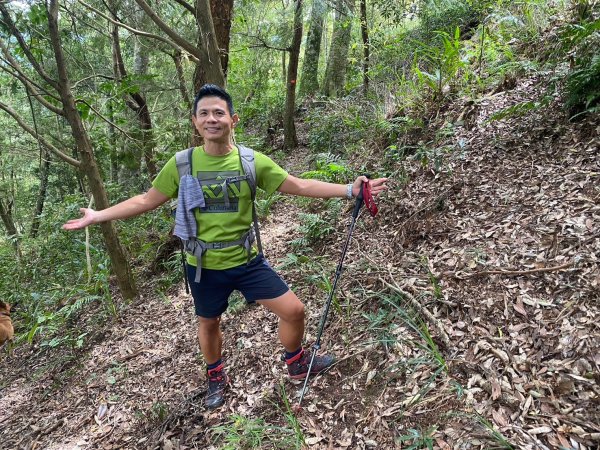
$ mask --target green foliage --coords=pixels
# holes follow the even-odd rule
[[[425,430],[413,428],[407,430],[406,434],[401,435],[396,439],[402,444],[402,448],[408,450],[417,450],[426,449],[433,450],[435,442],[433,435],[437,430],[436,426],[431,426]]]
[[[271,210],[274,204],[280,201],[283,197],[279,192],[275,192],[268,195],[262,190],[257,190],[256,207],[257,214],[260,220],[264,220],[271,214]]]
[[[572,67],[566,77],[565,86],[566,105],[574,116],[586,113],[600,112],[600,19],[573,25],[567,25],[562,33],[561,38],[564,45],[573,59]]]
[[[233,414],[226,424],[211,428],[214,434],[213,441],[220,449],[227,450],[244,450],[268,448],[284,449],[293,448],[301,448],[295,442],[293,436],[293,431],[289,429],[267,424],[263,418],[251,418],[238,414]]]
[[[341,184],[346,182],[350,179],[352,179],[352,172],[344,165],[340,162],[338,157],[329,153],[321,154],[316,155],[314,163],[316,169],[305,172],[300,175],[301,178],[312,179],[316,179],[328,182]]]
[[[299,216],[300,223],[298,229],[301,234],[301,237],[290,242],[294,248],[299,249],[306,248],[318,243],[335,231],[335,221],[339,215],[342,205],[341,199],[331,199],[326,202],[325,212],[321,214],[313,213],[300,213]]]
[[[316,153],[327,153],[341,155],[348,154],[360,143],[369,127],[368,111],[360,105],[341,101],[331,101],[325,109],[315,109],[307,116],[306,121],[310,125],[308,138],[309,142],[309,148]]]
[[[430,362],[434,363],[438,369],[447,372],[447,365],[444,357],[431,335],[426,322],[415,312],[405,308],[398,303],[401,299],[396,296],[383,299],[397,315],[397,317],[401,320],[420,337],[420,341],[417,345],[422,349],[426,351],[430,358]]]
[[[420,21],[420,26],[416,34],[422,35],[420,37],[427,39],[433,36],[437,32],[441,31],[451,33],[457,27],[464,31],[474,27],[477,23],[480,16],[480,11],[484,2],[476,1],[446,0],[420,0],[418,16]]]
[[[284,407],[282,411],[287,422],[291,427],[293,431],[293,441],[291,442],[292,446],[291,448],[300,449],[306,445],[305,440],[303,429],[296,415],[292,409],[291,403],[288,395],[285,389],[285,385],[282,383],[280,383],[280,390],[281,398]]]
[[[456,82],[460,70],[465,67],[465,63],[461,58],[461,49],[460,30],[457,26],[453,35],[440,31],[436,32],[436,36],[442,45],[433,45],[423,42],[419,42],[419,49],[415,57],[416,58],[414,70],[421,84],[431,89],[434,93],[434,97],[441,96],[447,87]],[[468,82],[468,71],[464,71],[464,76]]]

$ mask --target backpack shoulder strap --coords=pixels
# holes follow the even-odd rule
[[[192,148],[185,149],[177,152],[175,156],[178,173],[180,179],[186,175],[191,175],[192,171],[192,156],[194,147],[190,147]]]
[[[241,144],[237,144],[240,158],[244,174],[248,176],[248,183],[251,190],[251,197],[254,202],[256,195],[256,189],[257,185],[256,178],[256,170],[255,161],[254,150]]]
[[[254,150],[241,144],[237,144],[242,167],[245,173],[248,177],[247,181],[251,191],[253,223],[258,250],[259,252],[264,254],[260,236],[258,220],[255,203],[257,182]]]

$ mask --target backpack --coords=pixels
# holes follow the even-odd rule
[[[226,178],[223,183],[223,194],[225,198],[225,203],[229,204],[228,189],[228,185],[236,182],[243,181],[247,182],[251,192],[252,212],[253,223],[248,231],[243,234],[238,240],[225,242],[205,242],[196,238],[192,238],[188,240],[180,239],[182,243],[182,259],[184,266],[184,274],[186,285],[186,293],[188,289],[187,271],[185,269],[185,259],[184,252],[194,254],[198,259],[198,265],[196,273],[196,282],[200,282],[201,270],[201,256],[206,250],[217,249],[221,249],[238,245],[244,246],[248,253],[248,262],[250,262],[252,246],[253,242],[256,241],[259,253],[263,252],[259,231],[258,220],[255,204],[256,192],[256,168],[255,163],[254,150],[241,144],[237,144],[241,165],[244,174]],[[180,181],[184,176],[192,174],[192,158],[194,147],[179,151],[175,155],[178,174]]]

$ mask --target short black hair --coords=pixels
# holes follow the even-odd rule
[[[204,84],[200,89],[196,95],[193,106],[192,115],[195,115],[196,113],[198,103],[202,98],[209,97],[217,97],[225,101],[227,104],[230,115],[233,116],[234,112],[233,102],[230,94],[226,92],[223,88],[214,84]]]

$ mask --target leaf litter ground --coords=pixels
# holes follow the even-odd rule
[[[460,123],[443,144],[452,151],[440,155],[441,171],[412,158],[398,163],[398,173],[408,174],[407,185],[396,184],[379,202],[380,213],[375,222],[363,215],[354,236],[322,347],[337,356],[337,365],[327,374],[314,379],[297,419],[307,448],[323,449],[368,448],[455,448],[592,449],[600,443],[598,301],[600,297],[600,144],[597,117],[570,124],[557,104],[525,116],[487,122],[492,113],[539,95],[538,79],[525,79],[511,91],[488,95],[475,102],[457,102],[431,125],[430,129]],[[82,317],[80,327],[90,332],[85,349],[78,353],[20,348],[0,362],[0,448],[82,449],[87,448],[220,448],[214,427],[235,425],[240,418],[263,419],[270,427],[261,448],[288,448],[282,439],[293,440],[293,421],[283,399],[296,400],[300,387],[287,379],[277,338],[276,319],[263,308],[234,306],[224,315],[225,359],[232,381],[226,406],[214,412],[202,407],[205,379],[195,338],[196,327],[190,299],[179,286],[166,298],[149,289],[140,302],[127,306],[119,321],[96,328],[92,314]],[[298,205],[285,201],[277,203],[264,231],[268,257],[307,305],[307,342],[313,342],[326,295],[311,275],[332,277],[348,227],[349,209],[338,218],[337,232],[295,264],[289,264],[290,242],[296,236]],[[293,173],[307,169],[296,156]]]

